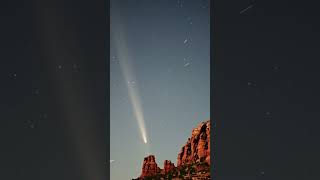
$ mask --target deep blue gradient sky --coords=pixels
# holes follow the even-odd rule
[[[111,180],[122,180],[140,176],[143,159],[146,155],[155,154],[158,165],[162,168],[165,159],[171,160],[176,164],[177,156],[181,147],[191,134],[191,130],[200,122],[210,118],[210,33],[209,1],[193,0],[178,1],[172,0],[111,0],[111,31],[118,31],[112,24],[121,24],[124,28],[125,40],[130,58],[131,68],[135,77],[129,84],[125,79],[119,62],[121,61],[117,53],[123,51],[116,48],[115,37],[111,42],[110,72],[111,76],[110,82],[111,94],[111,115],[110,158],[115,161],[111,163]],[[148,143],[144,144],[141,138],[139,127],[134,115],[128,92],[128,85],[136,89],[139,94],[144,115]],[[120,13],[121,19],[115,17]]]

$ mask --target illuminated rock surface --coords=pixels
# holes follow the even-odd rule
[[[177,159],[177,168],[171,161],[167,160],[164,161],[164,168],[160,169],[156,163],[156,159],[154,155],[150,155],[144,158],[141,175],[136,180],[158,179],[162,180],[167,179],[174,179],[178,180],[182,179],[199,180],[204,180],[211,179],[210,172],[210,120],[200,123],[197,127],[192,130],[191,137],[187,140],[186,144],[182,147]]]

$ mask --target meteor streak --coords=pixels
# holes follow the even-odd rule
[[[115,22],[111,21],[111,38],[113,38],[120,65],[125,81],[126,82],[134,82],[134,75],[131,64],[130,65],[131,59],[127,45],[124,31],[123,24],[121,24],[120,18],[118,15],[115,17],[110,18]],[[147,134],[145,126],[143,111],[140,100],[136,85],[134,86],[130,83],[126,83],[127,85],[129,97],[133,108],[134,115],[138,123],[139,128],[143,142],[147,144]]]

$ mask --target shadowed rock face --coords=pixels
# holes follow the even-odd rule
[[[207,162],[210,166],[210,121],[200,123],[195,129],[193,129],[191,136],[186,143],[181,149],[180,153],[178,154],[177,165],[178,166],[180,166],[184,164],[189,164],[195,162]]]

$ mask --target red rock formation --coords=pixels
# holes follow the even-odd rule
[[[160,173],[161,169],[157,166],[157,164],[155,160],[155,156],[153,155],[149,155],[149,156],[144,158],[144,160],[142,168],[142,172],[140,177],[151,176],[156,175],[156,174]]]
[[[177,160],[177,166],[180,166],[184,164],[187,164],[195,162],[207,162],[210,166],[210,120],[208,120],[208,121],[200,123],[192,132],[191,138],[189,138],[186,144],[182,147]]]
[[[166,174],[172,170],[175,169],[174,162],[173,164],[170,160],[166,160],[165,159],[164,164],[163,174]]]
[[[160,169],[157,165],[154,154],[144,158],[144,160],[142,168],[142,172],[139,178],[136,179],[142,180],[149,176],[162,175],[163,179],[168,175],[170,171],[175,173],[179,172],[181,170],[185,169],[185,165],[192,164],[194,165],[188,167],[189,171],[190,167],[194,167],[197,172],[205,170],[207,171],[207,174],[197,175],[194,176],[200,176],[204,179],[210,179],[210,171],[207,165],[203,164],[195,164],[192,163],[205,162],[210,165],[210,120],[207,121],[200,123],[196,128],[192,130],[191,137],[187,140],[186,144],[182,147],[177,159],[177,168],[171,161],[167,160],[164,161],[164,169]],[[173,176],[177,176],[177,174]],[[190,177],[190,171],[189,172]]]

